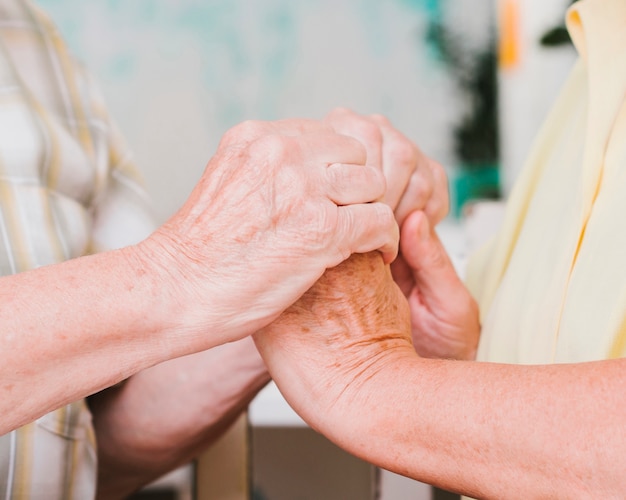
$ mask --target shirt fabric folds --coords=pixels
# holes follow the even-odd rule
[[[504,225],[499,235],[474,257],[468,273],[468,284],[479,301],[483,325],[478,360],[523,364],[572,363],[623,357],[626,353],[626,2],[622,0],[580,0],[568,11],[567,23],[580,58],[539,135],[529,159],[508,202]]]
[[[89,76],[73,58],[50,20],[28,0],[0,0],[0,274],[5,275],[21,272],[99,251],[125,246],[144,239],[154,228],[151,210],[139,176],[119,135],[106,112],[102,99]],[[96,482],[96,449],[90,414],[84,401],[78,401],[0,438],[0,499],[84,500],[94,497]]]

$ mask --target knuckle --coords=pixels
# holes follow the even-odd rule
[[[338,222],[335,210],[324,209],[324,207],[316,206],[315,212],[310,220],[315,222],[315,233],[324,241],[329,241],[340,228],[338,228]]]
[[[275,135],[266,135],[254,140],[250,145],[249,152],[252,157],[260,157],[265,158],[273,164],[277,164],[284,163],[287,159],[289,155],[295,148],[294,142],[290,137]]]
[[[381,170],[377,169],[370,169],[373,176],[373,181],[374,185],[378,187],[378,190],[376,195],[376,199],[383,198],[387,190],[387,182],[384,174]]]
[[[233,127],[225,132],[220,141],[220,147],[228,147],[241,141],[241,140]]]
[[[382,227],[388,228],[396,226],[395,216],[392,209],[389,205],[382,203],[377,203],[377,210],[376,215],[378,224]]]
[[[224,135],[221,142],[225,145],[230,145],[242,142],[246,142],[258,137],[264,133],[267,127],[263,122],[251,120],[247,120],[230,128]]]
[[[352,110],[346,107],[334,107],[328,115],[328,118],[332,120],[333,119],[347,116],[355,114]]]
[[[342,211],[341,216],[334,217],[331,219],[328,215],[324,222],[325,239],[337,253],[339,259],[337,263],[348,258],[354,250],[351,246],[353,241],[356,227],[353,215],[351,211]]]
[[[390,159],[394,166],[396,165],[405,169],[412,171],[418,168],[418,160],[416,150],[412,143],[407,139],[403,137],[398,137],[395,142],[389,153]]]
[[[430,159],[429,160],[430,167],[433,173],[433,176],[437,182],[439,182],[442,184],[447,184],[447,175],[445,170],[443,166],[438,162],[434,160]]]
[[[347,108],[340,107],[334,109],[328,116],[329,121],[334,122],[337,127],[339,132],[356,137],[367,144],[378,143],[382,143],[383,136],[379,125],[373,120],[368,117],[362,116]]]
[[[391,124],[387,117],[381,114],[376,113],[371,115],[370,114],[370,119],[374,121],[376,123],[382,126],[391,127]]]
[[[360,192],[365,188],[371,200],[376,200],[382,198],[386,191],[386,181],[382,172],[375,168],[362,166],[360,167],[350,167],[346,168],[341,165],[335,165],[328,169],[329,181],[335,191],[339,191],[344,192],[349,191]]]
[[[412,189],[413,195],[422,207],[428,202],[431,196],[433,189],[433,185],[429,182],[422,176],[418,175],[414,175],[411,180]]]
[[[255,120],[246,120],[235,126],[233,130],[242,135],[249,137],[256,137],[263,134],[267,129],[267,123]]]
[[[346,179],[347,175],[344,169],[339,165],[335,164],[328,168],[326,171],[330,185],[336,190],[342,190],[345,186],[351,183]]]
[[[383,137],[379,126],[372,122],[360,117],[354,120],[353,129],[353,133],[367,144],[371,144],[382,143]]]

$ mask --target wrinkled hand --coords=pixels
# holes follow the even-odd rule
[[[327,426],[338,424],[337,420],[353,411],[344,411],[354,400],[366,396],[358,393],[363,384],[368,382],[367,391],[371,389],[370,379],[394,364],[400,356],[416,357],[411,343],[408,310],[405,298],[394,282],[389,271],[377,253],[355,255],[335,268],[327,270],[321,279],[295,304],[288,309],[273,323],[254,335],[256,344],[274,380],[289,403],[310,425],[326,434],[334,431]],[[341,431],[336,438],[341,439]]]
[[[402,228],[400,252],[391,267],[394,278],[409,300],[412,321],[413,341],[419,354],[426,357],[439,357],[469,359],[474,357],[480,329],[478,318],[477,306],[457,276],[433,228],[446,216],[449,208],[449,199],[445,172],[442,166],[422,153],[417,146],[392,126],[386,118],[380,115],[362,116],[342,107],[331,112],[325,120],[339,132],[356,138],[366,146],[368,156],[367,164],[382,170],[387,180],[387,190],[382,200],[394,209],[396,219]]]
[[[402,291],[408,299],[411,313],[412,337],[416,351],[423,357],[461,359],[471,360],[475,358],[480,332],[478,306],[459,278],[444,248],[423,212],[414,212],[405,221],[401,229],[401,250],[403,258],[392,263],[391,268],[395,279]]]
[[[367,151],[367,164],[382,171],[387,181],[387,189],[382,199],[386,203],[393,209],[398,223],[402,224],[406,217],[415,210],[421,210],[426,214],[433,226],[440,222],[447,214],[449,207],[449,198],[445,171],[441,165],[428,157],[411,141],[393,126],[388,119],[381,115],[362,116],[346,108],[337,108],[327,115],[325,121],[339,133],[356,138],[364,145]]]
[[[185,334],[185,341],[206,338],[207,327],[223,337],[210,339],[204,348],[243,337],[268,324],[312,286],[327,268],[336,266],[355,252],[365,252],[380,249],[388,263],[397,253],[398,229],[391,210],[384,203],[370,203],[382,197],[385,190],[385,180],[378,170],[365,165],[366,151],[357,140],[338,134],[324,123],[305,120],[286,120],[275,122],[247,122],[234,128],[225,135],[199,183],[182,209],[144,243],[145,263],[162,268],[167,277],[159,285],[179,303],[181,324],[176,324],[177,331]]]

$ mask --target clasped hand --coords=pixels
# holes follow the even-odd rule
[[[329,269],[315,285],[277,320],[254,336],[257,346],[277,384],[290,403],[309,423],[327,434],[335,434],[331,421],[337,426],[353,402],[377,390],[386,391],[388,386],[376,382],[382,372],[389,373],[400,359],[415,357],[415,352],[428,357],[470,358],[474,355],[480,329],[476,304],[459,279],[433,228],[445,216],[448,206],[447,187],[442,167],[429,159],[382,117],[361,117],[347,110],[336,110],[326,119],[335,129],[359,139],[368,150],[367,163],[384,172],[387,179],[387,190],[384,197],[401,225],[401,252],[390,268],[376,254],[355,255],[334,269]],[[334,435],[339,442],[346,436]],[[387,376],[386,383],[394,384]]]
[[[380,115],[362,116],[345,109],[336,109],[328,115],[327,120],[336,130],[356,138],[365,145],[368,153],[367,164],[377,167],[384,173],[387,181],[387,190],[383,199],[394,211],[396,219],[401,227],[400,253],[391,266],[392,275],[409,302],[413,345],[420,356],[462,359],[473,359],[480,334],[477,305],[459,278],[434,228],[446,216],[449,204],[446,175],[442,166],[424,154],[414,143],[393,127],[389,120]]]
[[[190,352],[241,338],[268,324],[312,286],[325,270],[339,264],[353,253],[380,250],[387,263],[396,256],[399,234],[391,207],[379,201],[386,192],[385,177],[379,169],[366,164],[368,151],[357,139],[340,134],[327,123],[305,120],[287,120],[275,122],[246,122],[232,129],[225,135],[198,184],[183,207],[141,246],[141,265],[157,269],[155,285],[178,306],[171,320],[172,337],[188,345]]]

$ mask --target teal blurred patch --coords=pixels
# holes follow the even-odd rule
[[[111,10],[116,11],[120,10],[120,7],[124,6],[128,3],[121,0],[106,0],[106,3]]]
[[[123,78],[131,75],[136,66],[136,58],[131,52],[123,52],[115,55],[111,60],[109,64],[109,69],[108,73],[114,77]]]
[[[442,4],[443,0],[399,0],[401,4],[403,4],[417,10],[424,11],[432,19],[438,20],[442,14]]]
[[[463,208],[467,203],[475,200],[496,199],[500,199],[500,174],[498,164],[474,164],[470,166],[465,165],[457,172],[451,174],[449,178],[451,209],[453,216],[457,218],[461,217],[463,213]]]
[[[263,31],[267,32],[269,37],[275,40],[265,65],[270,77],[274,80],[280,79],[286,75],[289,65],[296,57],[294,48],[296,45],[297,35],[295,31],[295,19],[288,4],[282,4],[268,11],[263,23]]]

